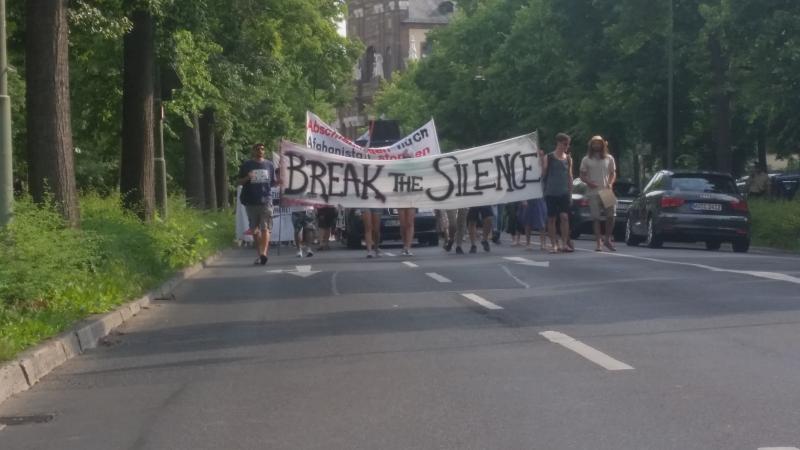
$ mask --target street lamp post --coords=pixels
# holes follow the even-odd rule
[[[673,0],[668,0],[669,5],[668,26],[668,46],[667,50],[668,64],[668,88],[667,111],[667,159],[666,163],[667,169],[672,169],[674,156],[674,9]]]
[[[10,97],[8,96],[7,75],[9,68],[7,60],[6,43],[6,29],[5,0],[0,0],[0,227],[7,225],[11,219],[13,208],[13,185],[11,107]]]

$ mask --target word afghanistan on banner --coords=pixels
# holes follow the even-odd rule
[[[437,133],[433,119],[421,127],[391,146],[370,148],[361,147],[342,135],[333,127],[327,124],[312,112],[307,112],[306,129],[306,147],[319,151],[336,155],[361,159],[388,160],[393,160],[422,157],[441,154]]]
[[[338,205],[348,208],[419,208],[452,209],[505,203],[542,197],[541,172],[536,132],[500,142],[436,156],[398,160],[361,160],[320,152],[286,141],[281,144],[281,183],[284,200],[303,204]]]

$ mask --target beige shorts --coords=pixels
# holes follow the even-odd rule
[[[250,229],[254,230],[258,229],[262,231],[267,230],[272,230],[273,220],[272,208],[267,205],[245,205],[245,209],[247,214]]]
[[[615,217],[615,206],[607,208],[604,207],[600,198],[599,194],[589,194],[588,197],[590,212],[592,219],[599,221],[604,220]]]

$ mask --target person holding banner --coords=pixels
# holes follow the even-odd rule
[[[263,143],[256,143],[252,149],[252,159],[244,162],[241,166],[238,175],[238,181],[242,188],[240,195],[240,201],[245,207],[251,232],[252,231],[258,254],[255,264],[265,265],[268,260],[270,233],[272,226],[272,200],[271,189],[276,183],[274,166],[272,162],[264,159],[265,147]]]
[[[580,166],[580,178],[588,187],[587,192],[596,242],[596,251],[601,252],[603,243],[611,252],[616,250],[610,238],[614,228],[616,201],[609,201],[614,198],[612,189],[616,178],[616,167],[614,158],[609,154],[608,144],[602,136],[593,136],[588,143],[587,155],[583,159]],[[605,237],[601,240],[601,224],[603,220],[605,214]],[[609,199],[604,201],[602,197]]]

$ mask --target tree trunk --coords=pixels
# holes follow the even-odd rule
[[[203,159],[200,141],[199,124],[197,115],[193,115],[192,120],[193,127],[184,125],[183,135],[183,139],[185,154],[184,158],[185,164],[185,187],[187,202],[190,206],[200,209],[205,207],[205,200],[203,164]]]
[[[71,125],[69,81],[68,40],[69,33],[67,16],[68,0],[29,0],[25,2],[26,11],[26,71],[27,151],[30,189],[35,201],[42,203],[48,194],[52,194],[65,220],[73,227],[79,224],[79,213],[74,170],[74,154]]]
[[[204,182],[205,204],[205,209],[215,209],[217,205],[215,178],[215,163],[214,158],[215,154],[214,117],[213,110],[206,109],[200,119],[200,137],[202,150]]]
[[[708,44],[711,58],[714,105],[713,118],[713,137],[715,150],[716,170],[725,173],[732,173],[731,126],[731,101],[727,86],[728,59],[723,50],[718,36],[715,32],[709,38]]]
[[[758,164],[766,170],[767,170],[767,127],[762,124],[759,127],[757,138]]]
[[[225,145],[221,135],[217,135],[215,141],[215,171],[216,181],[215,179],[216,189],[217,207],[220,209],[225,209],[229,207],[229,185],[227,167],[227,160],[225,150]]]
[[[154,162],[155,147],[154,142],[154,36],[152,15],[147,10],[137,9],[130,15],[134,27],[124,38],[122,140],[122,150],[120,182],[120,190],[124,207],[134,212],[144,221],[151,221],[154,215],[155,197]],[[129,7],[138,3],[134,0],[125,0]]]

